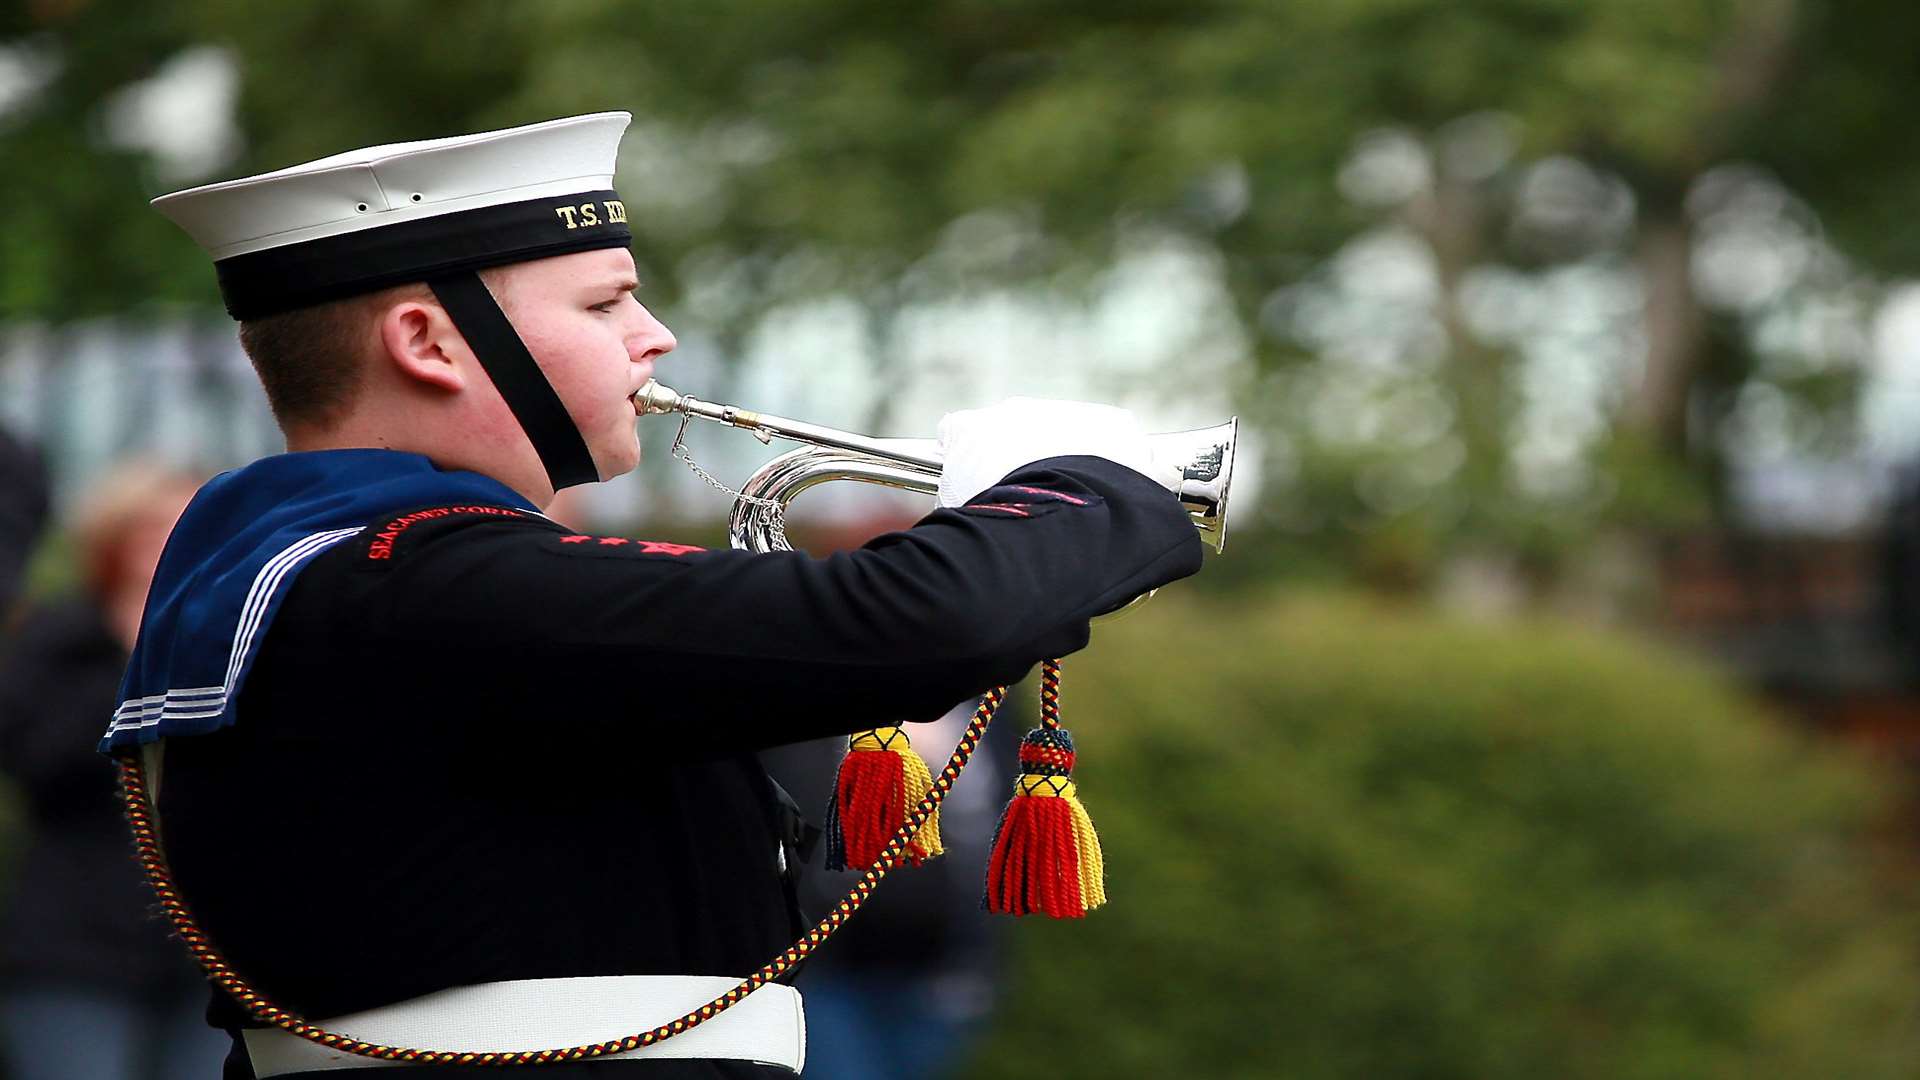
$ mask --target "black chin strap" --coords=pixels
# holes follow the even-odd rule
[[[576,424],[476,271],[466,271],[430,280],[429,285],[469,344],[541,459],[554,491],[599,480],[598,473]]]

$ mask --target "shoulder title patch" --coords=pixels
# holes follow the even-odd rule
[[[506,507],[479,505],[459,505],[418,510],[401,515],[385,523],[372,532],[365,553],[365,559],[373,561],[391,560],[395,544],[406,530],[421,522],[443,519],[456,516],[482,516],[520,518],[529,517],[524,511]]]

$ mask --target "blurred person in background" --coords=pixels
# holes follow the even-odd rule
[[[45,522],[49,505],[48,480],[40,456],[32,447],[0,427],[0,626],[6,625],[6,619],[24,589],[26,568]]]
[[[115,471],[83,498],[70,523],[82,589],[25,611],[0,663],[0,768],[15,783],[24,803],[28,836],[0,927],[0,1021],[9,1080],[168,1080],[215,1075],[227,1041],[201,1021],[206,995],[200,974],[152,914],[151,898],[129,851],[111,766],[94,749],[103,718],[110,716],[150,583],[169,532],[198,484],[193,476],[131,464]]]

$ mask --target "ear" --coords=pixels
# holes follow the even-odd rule
[[[467,344],[444,309],[432,301],[415,299],[399,302],[386,309],[380,320],[379,331],[384,353],[396,372],[412,385],[453,393],[465,388],[462,359],[472,360]]]

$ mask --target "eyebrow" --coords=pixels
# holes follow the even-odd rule
[[[639,282],[633,278],[623,278],[604,286],[618,292],[632,292],[638,290]]]

